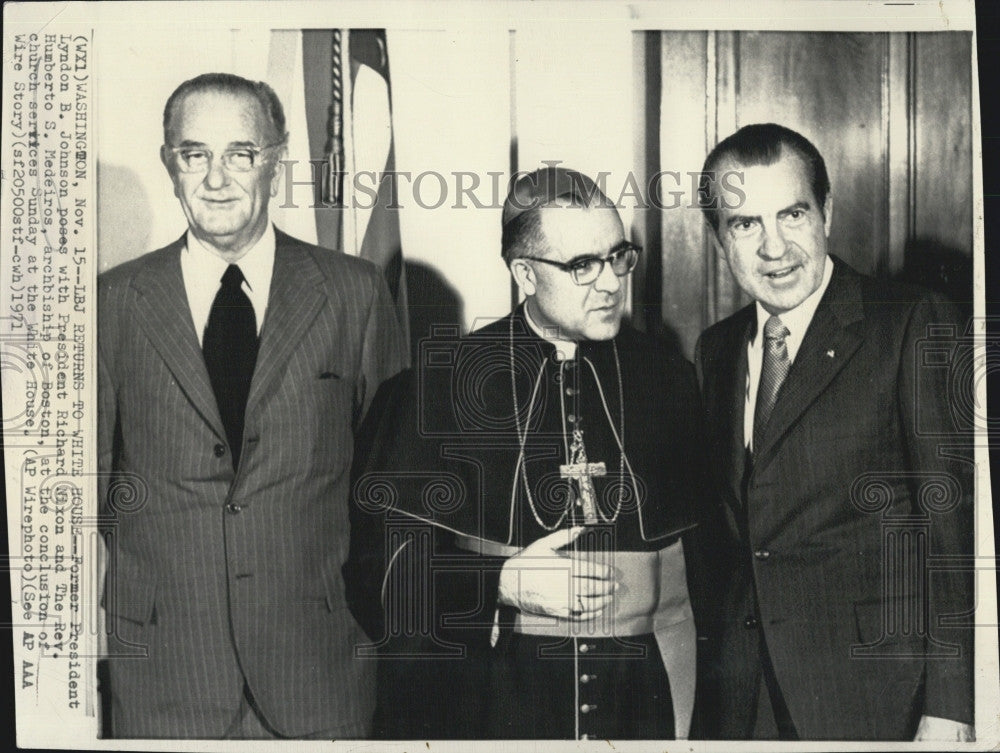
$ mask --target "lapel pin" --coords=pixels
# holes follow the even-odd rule
[[[826,353],[827,357],[833,359],[835,356],[835,351],[831,349],[831,350],[826,351]]]

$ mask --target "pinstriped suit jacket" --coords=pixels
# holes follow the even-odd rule
[[[189,311],[179,263],[184,239],[108,271],[99,278],[99,442],[102,510],[116,515],[109,534],[109,576],[105,597],[108,612],[113,731],[117,737],[221,737],[237,714],[245,680],[265,720],[282,735],[299,736],[322,730],[347,738],[366,735],[374,700],[374,665],[354,657],[354,646],[367,640],[347,606],[342,568],[347,557],[350,528],[347,503],[355,430],[379,384],[404,366],[405,352],[391,299],[379,270],[367,262],[301,242],[278,231],[272,284],[247,409],[240,467],[234,475],[230,452]]]

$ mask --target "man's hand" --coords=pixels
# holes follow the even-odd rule
[[[573,541],[586,529],[581,526],[557,531],[534,542],[506,561],[501,571],[499,585],[499,601],[518,608],[522,613],[550,616],[577,621],[590,620],[597,616],[609,605],[616,585],[611,567],[555,551]]]
[[[971,742],[975,740],[974,730],[971,725],[947,719],[924,715],[919,722],[914,741],[957,742]]]

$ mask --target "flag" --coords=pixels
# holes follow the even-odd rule
[[[326,166],[316,177],[317,226],[320,244],[372,261],[382,269],[396,306],[397,317],[408,342],[409,332],[405,270],[402,253],[398,209],[392,207],[395,185],[390,76],[385,31],[377,29],[303,31],[303,59],[312,158],[318,163],[321,159]],[[359,190],[356,180],[364,185]]]

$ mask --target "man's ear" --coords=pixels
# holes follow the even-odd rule
[[[173,156],[166,144],[160,146],[160,158],[171,179],[175,197],[180,198],[180,194],[177,180],[175,174],[175,169],[173,161]]]
[[[514,258],[510,264],[510,271],[515,281],[522,293],[526,296],[534,295],[536,291],[536,282],[534,270],[528,262],[524,259]]]
[[[283,175],[288,151],[286,145],[280,149],[276,157],[273,168],[273,172],[271,180],[270,193],[271,197],[276,197],[279,189],[282,175]]]
[[[829,237],[832,225],[833,203],[832,195],[828,194],[824,203],[823,211],[824,213],[824,232],[826,237]]]

